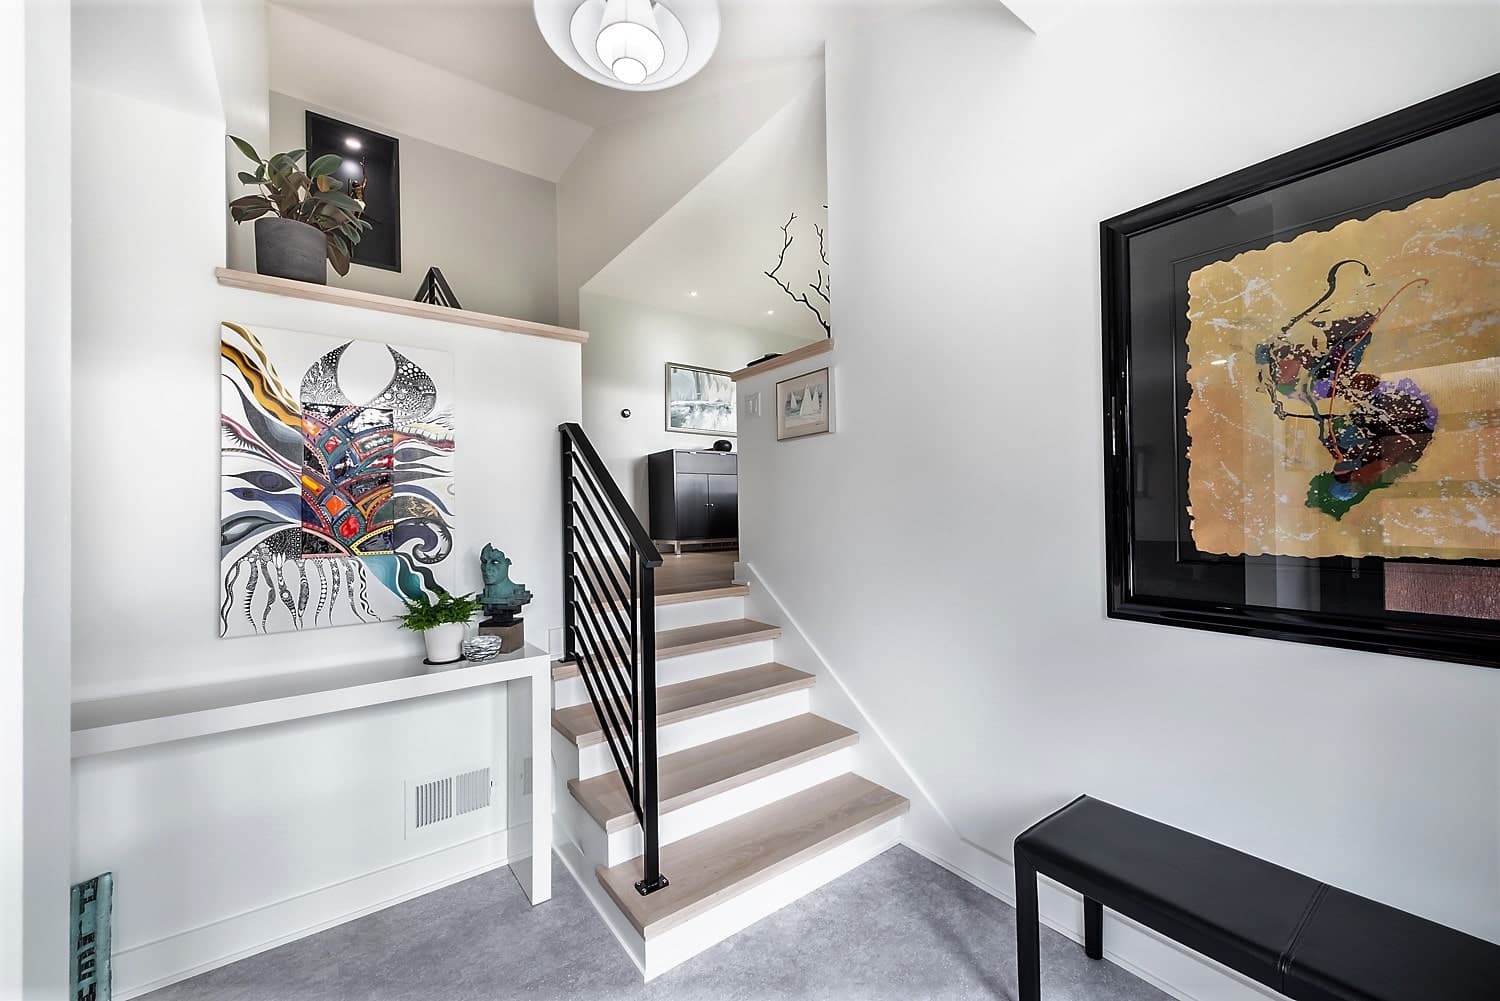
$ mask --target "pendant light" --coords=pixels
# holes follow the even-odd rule
[[[581,75],[600,84],[624,90],[651,91],[672,87],[691,78],[705,66],[717,46],[720,24],[717,0],[532,0],[537,23],[550,48],[565,63]]]
[[[653,0],[607,0],[595,46],[599,59],[615,78],[628,85],[638,85],[660,70],[665,60],[665,48],[658,31]]]

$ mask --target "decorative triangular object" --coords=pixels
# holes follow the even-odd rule
[[[438,267],[430,267],[415,296],[415,301],[433,304],[455,309],[463,309]]]

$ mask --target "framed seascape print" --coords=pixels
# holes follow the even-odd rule
[[[1500,79],[1499,75],[1102,223],[1108,611],[1114,617],[1500,666]]]
[[[731,373],[669,362],[666,366],[666,431],[712,435],[720,437],[737,435],[736,392]]]
[[[776,389],[777,411],[777,440],[784,440],[831,432],[832,399],[830,369],[824,368],[813,372],[777,383]]]

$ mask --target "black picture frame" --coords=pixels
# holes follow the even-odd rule
[[[368,182],[365,192],[366,209],[364,216],[372,225],[353,249],[350,263],[399,273],[402,269],[401,244],[400,155],[399,140],[369,128],[338,120],[310,110],[305,110],[305,144],[307,152],[304,162],[309,164],[324,154],[362,161]],[[342,142],[351,136],[361,144],[357,152],[347,148]]]
[[[1298,236],[1500,177],[1500,73],[1448,93],[1102,222],[1101,253],[1107,612],[1113,618],[1500,668],[1500,620],[1388,611],[1370,598],[1377,585],[1383,590],[1387,563],[1496,567],[1495,561],[1255,556],[1223,557],[1198,553],[1183,530],[1187,475],[1186,446],[1186,339],[1174,340],[1186,317],[1185,262],[1214,262]],[[1332,601],[1308,602],[1318,607],[1282,607],[1234,599],[1235,574],[1246,592],[1250,573],[1287,567],[1309,576]],[[1175,537],[1146,539],[1142,519],[1175,518]],[[1278,224],[1247,235],[1256,199],[1265,199],[1265,217]],[[1268,208],[1281,192],[1290,192],[1291,209]]]

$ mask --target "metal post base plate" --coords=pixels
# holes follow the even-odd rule
[[[656,881],[652,882],[643,879],[635,883],[635,887],[640,895],[645,896],[664,888],[668,886],[669,882],[667,878],[663,876],[659,876]]]

